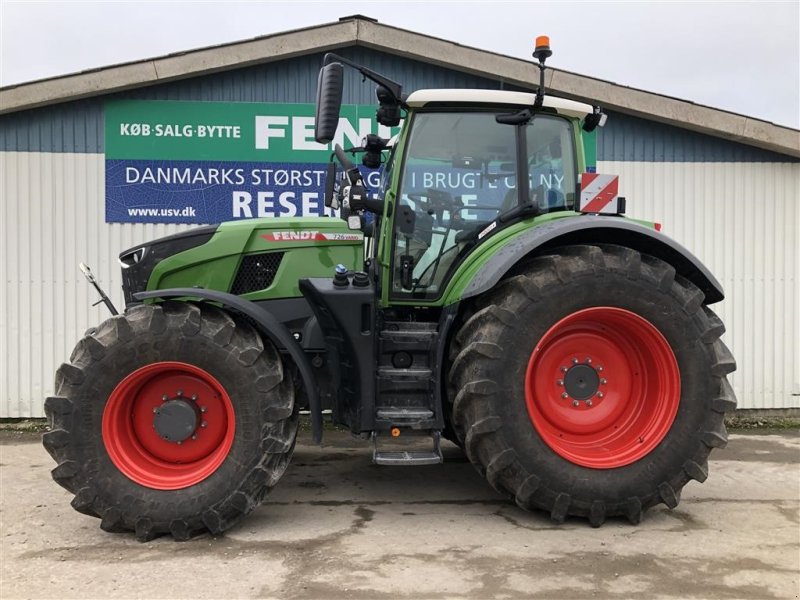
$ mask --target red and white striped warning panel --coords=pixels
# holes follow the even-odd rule
[[[594,173],[582,173],[581,178],[581,191],[579,207],[580,212],[588,213],[617,214],[622,213],[619,198],[619,177],[615,175],[606,175]]]

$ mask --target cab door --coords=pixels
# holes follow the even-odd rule
[[[487,111],[442,110],[419,112],[412,117],[403,152],[402,168],[396,187],[396,210],[389,268],[391,274],[384,298],[391,304],[435,304],[442,296],[455,270],[476,247],[507,224],[496,219],[519,206],[534,203],[540,212],[570,209],[575,202],[577,174],[573,126],[569,120],[553,115],[542,114],[517,125],[499,123],[496,116],[509,113],[508,109]],[[519,187],[519,180],[528,182]]]

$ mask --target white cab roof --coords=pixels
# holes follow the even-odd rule
[[[446,103],[499,104],[514,105],[522,107],[531,107],[535,100],[535,94],[522,92],[495,90],[473,89],[423,89],[411,93],[407,100],[408,106],[416,108],[425,106],[430,103]],[[572,117],[582,118],[593,112],[593,107],[588,104],[571,100],[545,95],[542,106],[555,109],[557,113]]]

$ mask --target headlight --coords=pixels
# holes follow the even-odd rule
[[[119,256],[119,262],[122,268],[126,269],[141,262],[144,258],[147,252],[148,248],[144,246],[129,251]]]

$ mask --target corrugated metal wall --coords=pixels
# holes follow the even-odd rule
[[[22,151],[104,153],[104,100],[117,98],[190,101],[314,103],[318,70],[324,55],[316,54],[132,90],[116,94],[87,99],[0,116],[0,151]],[[738,143],[627,115],[610,112],[607,127],[598,130],[597,159],[618,161],[713,162],[797,162],[797,159]],[[338,53],[402,83],[405,89],[446,88],[523,89],[492,80],[361,48],[341,48]],[[347,69],[343,98],[344,104],[371,104],[375,103],[374,86],[363,84],[359,75]]]
[[[737,359],[738,369],[730,378],[738,397],[740,408],[787,408],[800,406],[800,227],[800,165],[796,163],[700,163],[600,162],[597,171],[620,174],[620,194],[627,198],[629,215],[662,223],[664,232],[684,245],[706,264],[723,285],[727,299],[713,307],[728,327],[724,339]]]
[[[797,303],[800,293],[800,216],[797,194],[800,184],[800,165],[793,163],[701,163],[601,162],[598,171],[621,174],[621,193],[628,198],[630,215],[662,222],[666,233],[688,247],[711,268],[725,287],[728,299],[715,306],[729,328],[724,338],[735,353],[740,369],[731,377],[742,408],[784,408],[800,406],[800,370],[800,313]],[[88,262],[117,305],[122,305],[120,272],[116,259],[117,253],[142,241],[178,231],[185,227],[170,225],[128,225],[104,223],[104,156],[96,154],[0,152],[0,217],[1,227],[0,290],[0,417],[43,417],[42,400],[52,392],[53,372],[65,360],[84,331],[108,316],[104,307],[89,307],[97,297],[77,269],[78,261]]]
[[[118,307],[123,307],[120,270],[116,259],[119,252],[142,241],[176,232],[187,226],[140,224],[108,224],[104,222],[104,156],[96,154],[0,152],[0,256],[0,379],[0,417],[42,417],[44,398],[53,392],[53,376],[58,365],[68,359],[74,345],[88,327],[96,325],[109,315],[105,307],[90,307],[98,297],[78,269],[78,262],[86,261]]]
[[[161,84],[102,97],[92,98],[0,116],[0,150],[13,151],[75,152],[99,153],[104,151],[104,99],[182,100],[188,101],[305,103],[314,103],[316,94],[317,74],[323,58],[322,53],[218,73],[211,75]],[[434,87],[504,89],[518,89],[495,81],[361,48],[342,48],[340,54],[401,82],[410,90]],[[374,85],[364,85],[359,74],[349,69],[345,73],[344,104],[372,104],[376,103]]]

